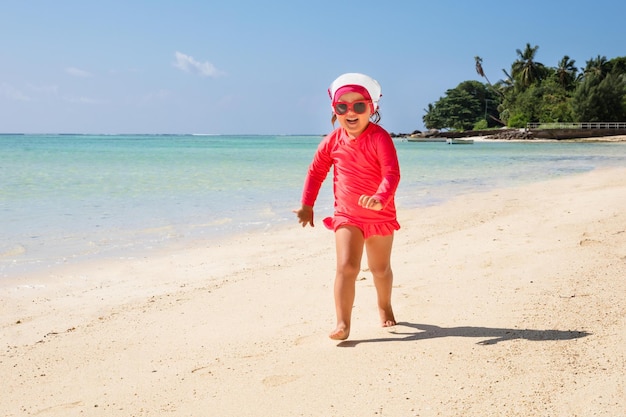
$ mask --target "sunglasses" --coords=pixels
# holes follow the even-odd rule
[[[366,100],[367,101],[356,101],[351,103],[343,102],[339,102],[335,103],[333,107],[336,114],[339,115],[343,115],[351,111],[357,114],[362,114],[368,111],[368,108],[371,102]]]

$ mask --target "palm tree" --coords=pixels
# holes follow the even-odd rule
[[[512,66],[512,74],[515,79],[518,80],[523,88],[528,87],[535,82],[541,80],[544,70],[544,65],[535,61],[535,56],[539,46],[531,47],[529,43],[527,43],[524,51],[517,49],[516,51],[518,55],[519,59],[514,62]]]
[[[482,67],[482,58],[478,56],[475,56],[475,65],[476,71],[480,76],[485,78],[487,81],[490,86],[491,84],[486,76]]]
[[[575,60],[570,59],[566,54],[557,65],[556,72],[557,79],[559,83],[564,89],[569,90],[573,85],[578,70],[575,66]]]
[[[598,76],[603,79],[608,73],[608,62],[606,56],[602,56],[598,55],[597,57],[586,61],[586,66],[583,71],[584,76]]]
[[[502,95],[506,95],[505,94],[513,89],[515,84],[513,78],[506,70],[502,69],[502,70],[506,77],[504,80],[501,80],[496,83],[497,86]]]
[[[478,56],[475,56],[475,67],[477,74],[481,76],[482,77],[484,77],[490,87],[499,94],[502,95],[502,92],[498,89],[495,88],[491,83],[484,72],[482,65],[482,58]]]

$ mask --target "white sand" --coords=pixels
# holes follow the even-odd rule
[[[332,283],[334,272],[334,243],[332,234],[322,227],[302,229],[296,222],[287,230],[243,237],[216,247],[195,247],[140,259],[80,265],[8,283],[0,288],[0,341],[1,416],[360,416],[625,416],[626,412],[626,169],[603,170],[522,187],[464,196],[440,206],[401,212],[393,256],[395,277],[394,308],[399,324],[390,330],[379,327],[371,276],[364,270],[358,283],[351,338],[339,344],[326,336],[334,326]]]

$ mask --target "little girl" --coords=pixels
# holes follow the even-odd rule
[[[395,147],[389,133],[377,124],[380,120],[378,101],[382,97],[380,83],[366,75],[357,73],[348,73],[340,76],[331,84],[329,90],[333,112],[332,122],[338,121],[340,126],[324,138],[318,147],[308,171],[305,181],[301,208],[294,211],[303,227],[309,224],[314,227],[314,216],[313,207],[321,186],[333,165],[334,216],[324,219],[325,226],[335,232],[336,250],[336,270],[334,293],[337,322],[335,328],[329,335],[331,339],[344,340],[349,337],[352,311],[355,295],[355,283],[360,269],[364,246],[367,254],[368,266],[373,276],[381,324],[385,327],[394,326],[396,322],[391,303],[393,276],[390,261],[394,232],[400,228],[396,215],[394,195],[400,180],[399,166]]]

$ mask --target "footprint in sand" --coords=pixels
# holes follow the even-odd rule
[[[269,387],[274,387],[286,384],[294,381],[300,378],[300,376],[292,375],[274,375],[263,378],[262,384]]]
[[[295,339],[294,343],[296,346],[304,344],[309,337],[310,339],[310,336],[302,336]]]

